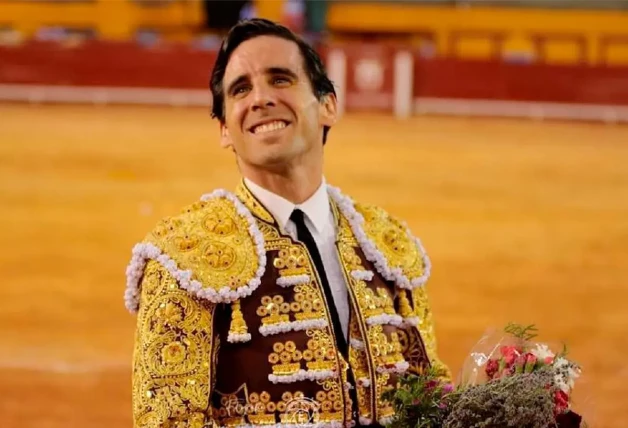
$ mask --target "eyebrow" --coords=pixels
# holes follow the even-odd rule
[[[296,73],[288,68],[282,67],[270,67],[265,69],[265,74],[274,75],[285,75],[295,80],[298,80],[298,77]],[[250,74],[244,74],[237,77],[234,81],[229,84],[227,89],[227,93],[231,93],[237,86],[250,79]]]

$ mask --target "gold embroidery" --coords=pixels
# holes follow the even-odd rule
[[[282,295],[277,295],[273,296],[263,296],[261,299],[261,306],[258,307],[256,312],[261,318],[262,325],[269,325],[289,322],[290,304],[286,303]]]
[[[242,180],[237,187],[235,193],[236,195],[243,203],[254,215],[268,223],[274,224],[274,219],[270,213],[261,205],[250,192]]]
[[[231,304],[232,310],[232,318],[230,327],[229,334],[238,335],[244,335],[248,333],[248,329],[242,313],[240,305],[240,301],[239,300]]]
[[[372,355],[378,363],[378,366],[386,368],[392,368],[396,364],[404,361],[404,357],[401,353],[402,348],[398,336],[396,332],[391,332],[388,338],[381,325],[374,325],[369,328],[369,339]]]
[[[210,382],[214,375],[214,367],[211,358],[214,346],[213,316],[215,305],[195,299],[176,286],[176,282],[158,262],[151,261],[147,264],[141,286],[142,293],[139,307],[133,363],[133,404],[134,422],[137,427],[152,423],[156,426],[167,425],[175,421],[186,421],[189,426],[203,426],[209,406]]]
[[[211,288],[218,292],[226,286],[233,290],[246,284],[256,276],[259,265],[256,243],[249,230],[250,226],[247,219],[239,214],[233,202],[225,198],[215,198],[205,202],[201,201],[190,206],[179,215],[163,219],[146,238],[145,242],[155,245],[164,253],[173,259],[179,269],[192,271],[193,279],[198,280],[204,288]]]
[[[278,257],[273,261],[274,267],[278,269],[281,277],[288,277],[309,274],[310,270],[309,264],[301,246],[295,245],[279,250]]]
[[[358,322],[355,317],[352,316],[350,322],[350,338],[361,342],[361,349],[356,348],[355,346],[351,345],[349,349],[349,363],[353,371],[356,382],[357,382],[361,379],[369,379],[368,364],[366,360],[367,356],[365,349],[365,345],[360,333]]]
[[[351,346],[349,350],[349,360],[356,381],[366,379],[371,383],[366,385],[359,383],[355,386],[358,403],[358,412],[361,417],[371,418],[376,409],[377,395],[374,394],[375,386],[373,381],[375,373],[375,363],[372,356],[365,317],[368,310],[375,310],[374,303],[367,300],[367,284],[363,281],[357,280],[351,276],[351,272],[355,270],[360,271],[364,270],[361,259],[358,255],[355,248],[358,244],[347,219],[339,213],[335,203],[331,203],[338,223],[338,253],[344,272],[346,280],[350,287],[353,306],[351,314],[353,319],[349,324],[354,326],[350,337],[359,340],[363,343],[363,351],[358,350]]]
[[[404,318],[408,318],[416,315],[415,314],[407,295],[408,291],[406,290],[401,290],[399,295],[399,299],[400,315]]]
[[[301,321],[315,319],[326,319],[325,307],[319,291],[310,284],[301,284],[294,287],[295,294],[294,296],[295,304],[290,307],[295,313],[295,319]]]
[[[425,268],[423,261],[423,255],[414,241],[405,225],[382,209],[371,205],[356,204],[355,208],[364,218],[364,231],[382,253],[386,259],[391,269],[400,268],[409,279],[417,278],[423,275]]]
[[[438,356],[436,338],[433,319],[425,286],[416,288],[412,292],[412,296],[416,314],[419,318],[419,324],[418,328],[431,364],[436,371],[444,378],[451,379],[451,373],[449,368],[442,362]]]
[[[309,370],[334,370],[336,365],[336,352],[335,348],[331,343],[328,336],[321,331],[317,334],[313,334],[314,337],[307,342],[307,350],[303,352],[303,359],[306,361],[306,365]]]
[[[300,369],[300,362],[304,357],[300,352],[296,350],[296,345],[291,341],[285,343],[279,342],[275,342],[273,345],[273,350],[274,352],[269,355],[268,359],[272,366],[273,374],[280,376],[291,375],[298,372]]]
[[[387,418],[394,415],[394,409],[388,401],[381,399],[383,393],[394,388],[394,385],[390,385],[391,375],[387,373],[378,373],[377,376],[376,386],[375,388],[377,396],[381,398],[377,400],[377,414],[378,419]]]

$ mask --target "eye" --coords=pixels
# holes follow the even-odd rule
[[[285,85],[290,83],[290,79],[286,78],[288,77],[279,76],[275,76],[272,80],[273,85]]]
[[[235,96],[241,95],[245,93],[249,90],[249,87],[246,85],[242,85],[235,87],[232,92],[232,95]]]

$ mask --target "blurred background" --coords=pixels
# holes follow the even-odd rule
[[[342,119],[331,132],[326,155],[326,178],[360,201],[378,204],[405,220],[426,246],[434,267],[429,289],[442,359],[457,373],[471,348],[488,327],[501,327],[510,321],[537,324],[543,340],[568,343],[572,358],[583,365],[584,375],[577,391],[594,427],[616,428],[626,425],[628,298],[628,127],[628,0],[308,1],[276,0],[234,1],[168,0],[0,0],[0,278],[0,417],[2,427],[131,427],[131,359],[135,320],[124,308],[125,269],[133,246],[163,217],[171,214],[217,187],[233,189],[239,178],[231,153],[219,149],[217,124],[210,118],[209,74],[222,36],[240,18],[259,16],[279,21],[306,37],[321,54],[338,91]]]

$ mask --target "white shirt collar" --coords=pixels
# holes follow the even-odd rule
[[[320,186],[310,198],[301,204],[297,205],[274,193],[260,186],[245,178],[244,180],[247,187],[250,191],[264,206],[273,216],[281,228],[285,230],[287,224],[294,209],[298,209],[302,210],[315,228],[318,233],[323,232],[330,222],[331,208],[327,191],[327,185],[324,177]]]

